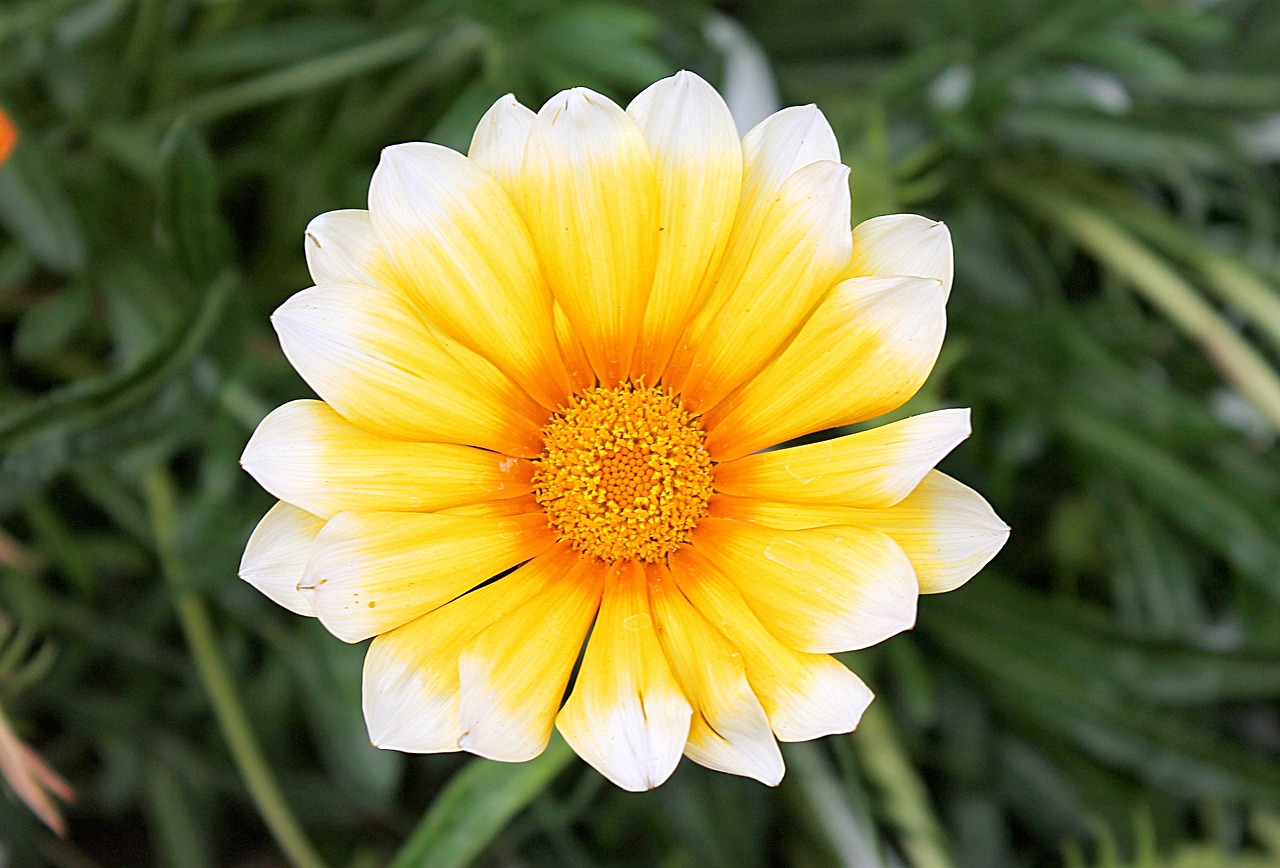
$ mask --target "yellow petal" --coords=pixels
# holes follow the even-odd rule
[[[523,194],[519,182],[526,144],[536,114],[518,102],[512,94],[507,94],[495,102],[477,124],[468,153],[468,158],[485,171],[504,188],[513,203],[523,202]]]
[[[276,311],[272,319],[287,358],[313,389],[341,415],[370,432],[393,438],[436,441],[478,446],[511,455],[536,456],[541,448],[540,428],[546,412],[489,362],[428,328],[408,303],[387,290],[353,285],[318,286],[295,294]]]
[[[392,629],[442,605],[493,576],[545,551],[555,540],[542,514],[494,519],[420,513],[371,513],[345,512],[330,520],[317,538],[300,585],[325,627],[342,640],[354,643]]]
[[[809,165],[788,178],[762,218],[762,229],[747,256],[735,247],[722,266],[715,293],[723,296],[718,306],[715,297],[705,305],[690,324],[671,363],[668,379],[681,394],[686,405],[696,412],[706,410],[762,368],[795,331],[848,266],[851,249],[848,169],[838,163],[820,162]]]
[[[965,583],[999,552],[1011,531],[979,493],[939,471],[931,471],[913,493],[893,507],[873,510],[815,504],[800,504],[722,496],[714,498],[711,508],[713,515],[745,521],[752,521],[785,530],[821,527],[831,525],[851,525],[879,531],[892,537],[909,557],[923,593],[947,592]]]
[[[770,212],[774,210],[776,201],[788,179],[801,169],[818,162],[840,163],[839,150],[833,131],[823,115],[814,105],[784,109],[774,114],[756,126],[742,139],[743,177],[738,205],[726,250],[705,306],[710,313],[718,310],[737,287],[751,259]],[[848,233],[848,218],[839,230]]]
[[[704,617],[726,637],[742,657],[749,684],[765,710],[774,733],[780,741],[804,741],[831,734],[854,730],[874,695],[859,678],[832,657],[796,651],[776,638],[762,626],[732,582],[688,545],[671,555],[671,571],[680,589]]]
[[[652,159],[636,122],[609,99],[582,87],[553,96],[538,114],[529,135],[521,180],[524,197],[524,215],[552,290],[580,339],[598,377],[608,386],[626,378],[654,274],[659,232],[658,186]]]
[[[645,376],[650,383],[657,382],[685,325],[706,298],[732,228],[742,182],[743,167],[742,150],[730,111],[716,90],[695,74],[685,71],[652,85],[636,97],[626,110],[636,121],[653,155],[660,195],[660,232],[656,271],[645,314],[636,358],[631,367],[633,376]]]
[[[324,524],[322,519],[287,503],[280,502],[269,510],[251,534],[240,564],[239,576],[278,604],[298,614],[314,616],[315,612],[309,600],[297,589],[314,542]]]
[[[834,653],[869,647],[913,626],[919,589],[910,561],[892,539],[881,532],[846,525],[784,532],[760,524],[708,517],[699,524],[691,544],[733,582],[762,623],[782,641],[798,649],[815,653]]]
[[[580,341],[569,322],[562,306],[557,302],[554,306],[553,314],[557,343],[562,358],[577,391],[585,390],[596,384],[595,375]]]
[[[681,689],[694,710],[685,756],[715,770],[752,777],[772,787],[781,781],[785,766],[766,714],[747,681],[741,655],[685,598],[664,564],[648,565],[650,597],[660,643]]]
[[[688,736],[692,710],[670,670],[653,627],[644,573],[637,562],[623,562],[607,568],[601,608],[570,697],[557,717],[556,725],[575,752],[617,786],[630,791],[644,791],[658,786],[675,770]]]
[[[270,493],[326,519],[341,511],[432,511],[469,503],[523,495],[532,491],[532,463],[490,451],[452,444],[410,442],[382,437],[355,426],[321,401],[299,400],[278,407],[261,422],[244,451],[240,463]]]
[[[529,235],[513,204],[499,183],[461,154],[439,145],[416,142],[386,148],[371,183],[369,197],[373,228],[402,287],[434,325],[475,352],[487,358],[545,406],[554,410],[569,392],[569,379],[556,353],[548,351],[555,345],[550,294],[543,280]]]
[[[495,760],[514,762],[528,760],[542,753],[548,743],[569,679],[600,604],[604,573],[597,560],[578,557],[570,551],[559,561],[562,572],[550,577],[538,594],[475,637],[462,651],[459,663],[463,735],[459,743],[467,751]]]
[[[351,209],[333,211],[319,215],[310,222],[305,233],[305,255],[313,281],[316,285],[337,284],[354,284],[372,286],[388,286],[393,279],[388,269],[386,259],[375,235],[368,211]]]
[[[935,278],[943,284],[945,294],[949,295],[953,279],[953,254],[950,234],[945,224],[912,214],[897,214],[877,217],[865,221],[854,229],[853,238],[854,247],[849,276],[909,276]]]
[[[969,409],[944,409],[908,418],[869,430],[807,445],[755,454],[718,465],[715,470],[715,490],[731,495],[797,502],[820,502],[867,508],[881,508],[893,505],[911,493],[930,470],[970,433]]]
[[[934,365],[945,331],[945,297],[938,280],[906,277],[887,278],[857,278],[840,282],[814,311],[789,345],[758,375],[704,417],[708,448],[719,461],[730,460],[803,434],[874,418],[898,407],[920,388]]]
[[[363,685],[363,707],[371,742],[378,747],[418,753],[450,752],[461,749],[458,743],[463,734],[460,715],[459,655],[474,636],[528,603],[548,584],[563,576],[565,556],[576,557],[567,547],[558,547],[538,557],[499,580],[467,594],[374,639],[365,658]]]
[[[437,512],[443,515],[457,515],[471,517],[496,518],[532,514],[545,514],[542,507],[533,496],[529,494],[500,500],[491,500],[442,509]]]

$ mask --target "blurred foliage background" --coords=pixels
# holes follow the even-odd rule
[[[8,0],[0,6],[0,103],[21,134],[0,180],[0,706],[15,730],[77,789],[66,840],[54,837],[16,799],[0,797],[0,865],[272,865],[318,857],[330,865],[510,865],[1199,866],[1280,864],[1280,383],[1280,65],[1280,4],[1269,0],[744,0],[732,3],[517,0]],[[910,210],[948,221],[958,252],[949,340],[935,377],[903,413],[944,405],[973,406],[975,434],[942,467],[986,494],[1015,532],[1000,557],[961,592],[922,600],[919,628],[848,660],[881,695],[858,734],[787,747],[788,776],[776,791],[686,764],[653,794],[620,793],[556,744],[544,761],[512,767],[456,756],[407,757],[369,747],[358,706],[361,655],[234,578],[244,539],[271,501],[236,465],[247,436],[270,407],[308,392],[280,354],[266,317],[307,280],[300,238],[309,218],[328,209],[361,206],[381,146],[419,138],[464,148],[483,108],[509,90],[534,107],[561,87],[584,84],[624,101],[653,80],[686,67],[729,89],[762,48],[784,104],[818,102],[833,123],[852,171],[855,217]],[[289,842],[289,820],[271,816],[270,780],[245,782],[236,769],[258,742],[277,787],[312,843]]]

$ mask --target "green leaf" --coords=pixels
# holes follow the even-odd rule
[[[228,265],[231,257],[231,235],[219,209],[216,174],[212,158],[201,137],[186,123],[179,121],[173,125],[161,144],[162,167],[158,216],[162,236],[171,255],[193,285],[204,286]]]
[[[73,382],[0,416],[0,510],[22,500],[34,483],[45,482],[68,465],[103,448],[99,430],[121,419],[143,402],[154,397],[176,373],[184,368],[214,333],[237,281],[229,273],[218,280],[205,292],[191,320],[179,328],[137,364],[101,377]]]
[[[554,778],[574,760],[574,753],[559,735],[553,735],[548,747],[539,757],[522,764],[509,764],[477,759],[458,772],[435,798],[423,819],[391,863],[391,868],[462,868],[479,856],[508,823],[551,783]]]
[[[39,151],[38,142],[23,139],[0,170],[0,223],[29,250],[32,255],[49,269],[61,274],[75,274],[84,270],[88,257],[87,246],[79,220],[60,184],[59,176]]]

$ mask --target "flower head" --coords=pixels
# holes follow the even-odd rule
[[[264,419],[245,451],[243,465],[279,500],[250,538],[240,574],[278,603],[319,620],[344,641],[372,640],[364,670],[364,710],[374,744],[414,752],[465,751],[508,762],[536,757],[556,727],[579,754],[619,786],[638,791],[662,783],[681,757],[774,784],[784,771],[777,743],[854,730],[872,692],[830,653],[869,646],[913,625],[918,595],[958,587],[999,550],[1009,531],[978,494],[931,468],[968,433],[968,411],[945,409],[811,444],[761,452],[791,438],[875,418],[902,405],[929,375],[942,341],[951,275],[951,241],[944,225],[911,215],[882,216],[850,230],[849,185],[830,126],[814,106],[783,109],[739,140],[725,103],[704,80],[686,72],[652,85],[625,109],[584,88],[562,92],[535,113],[505,96],[482,118],[467,156],[424,142],[386,148],[371,185],[368,211],[331,211],[309,225],[305,246],[315,286],[288,299],[272,317],[286,355],[322,399],[288,403]]]

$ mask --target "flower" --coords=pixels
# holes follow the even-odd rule
[[[30,746],[18,739],[2,709],[0,709],[0,772],[18,797],[47,827],[61,837],[66,837],[66,823],[56,803],[50,798],[51,794],[67,802],[74,802],[75,794],[71,786],[40,757]]]
[[[698,76],[684,72],[650,86],[625,109],[581,87],[558,94],[536,114],[505,96],[480,120],[468,156],[425,142],[387,147],[371,183],[368,211],[331,211],[310,223],[305,244],[314,286],[291,297],[272,317],[287,358],[323,400],[293,401],[267,416],[246,447],[242,465],[279,500],[250,537],[240,575],[276,601],[352,643],[372,638],[364,667],[363,708],[374,745],[411,752],[465,751],[513,762],[538,756],[556,727],[579,755],[619,787],[642,791],[665,781],[681,757],[775,785],[784,772],[777,743],[854,730],[872,692],[830,653],[871,646],[913,625],[918,595],[960,586],[999,550],[1009,531],[977,493],[931,468],[969,432],[969,411],[948,408],[825,441],[761,452],[791,438],[871,419],[901,406],[927,378],[940,348],[953,264],[946,226],[910,214],[875,218],[850,231],[850,192],[831,126],[814,106],[781,110],[740,140],[722,98]]]
[[[16,144],[18,137],[17,132],[11,121],[3,109],[0,109],[0,165],[5,162]]]

